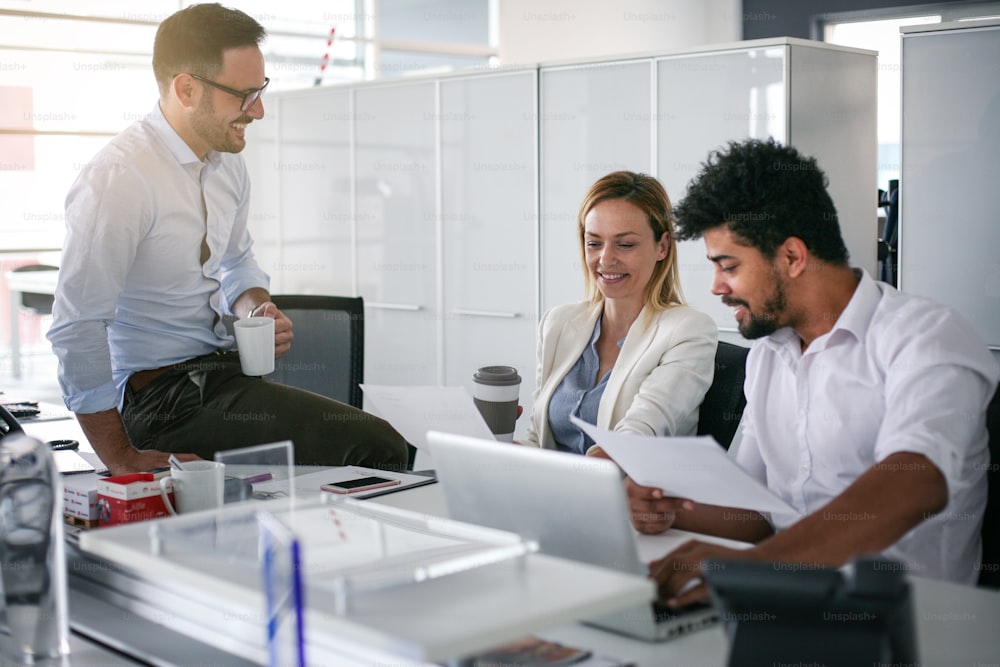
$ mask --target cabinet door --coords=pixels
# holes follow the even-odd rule
[[[273,167],[273,177],[280,187],[281,253],[275,264],[264,269],[280,274],[280,292],[353,296],[353,266],[350,177],[350,121],[349,92],[345,90],[324,90],[300,95],[290,95],[283,98],[278,119],[281,140],[279,158]]]
[[[254,121],[247,131],[247,142],[242,154],[245,160],[251,184],[250,210],[248,216],[248,229],[254,241],[254,254],[259,265],[271,278],[271,289],[276,293],[282,290],[282,274],[274,268],[280,264],[283,223],[280,214],[280,189],[274,166],[279,163],[279,152],[278,119],[283,101],[281,97],[275,96],[268,99],[265,108],[265,115],[262,119]]]
[[[544,68],[540,70],[541,219],[540,224],[541,254],[541,298],[543,311],[563,303],[580,301],[585,297],[576,218],[582,201],[589,187],[600,177],[617,170],[629,170],[650,174],[652,170],[652,108],[651,61],[639,60],[624,62],[562,68]]]
[[[472,392],[472,375],[478,367],[489,365],[513,365],[522,376],[521,403],[529,412],[534,385],[537,314],[536,262],[537,173],[536,128],[536,73],[522,73],[447,80],[441,82],[442,198],[445,384],[466,386]]]
[[[773,137],[782,142],[786,141],[787,113],[785,74],[786,46],[669,57],[657,61],[657,174],[673,204],[683,199],[688,183],[698,172],[711,151],[725,146],[728,141]],[[678,254],[681,284],[687,303],[713,317],[720,329],[736,330],[731,308],[726,307],[710,292],[714,266],[707,260],[703,242],[699,240],[679,243]]]
[[[850,265],[865,269],[871,276],[877,276],[877,247],[878,229],[877,214],[871,198],[859,195],[877,191],[878,140],[877,135],[877,62],[874,52],[797,45],[789,46],[789,143],[805,154],[814,156],[828,179],[828,191],[835,205],[840,230],[849,254]]]
[[[1000,260],[997,256],[1000,233],[995,197],[1000,180],[1000,79],[997,74],[1000,57],[1000,26],[904,34],[902,41],[902,108],[901,145],[899,286],[903,291],[926,296],[953,307],[969,319],[989,346],[1000,351]]]
[[[403,385],[438,384],[437,326],[440,318],[436,303],[436,275],[438,268],[435,221],[436,215],[435,91],[433,82],[361,87],[355,91],[356,154],[355,181],[357,204],[357,269],[359,292],[366,302],[366,337],[365,382]]]

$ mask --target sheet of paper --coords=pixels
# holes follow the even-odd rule
[[[362,384],[361,388],[380,416],[387,420],[408,442],[420,450],[427,451],[426,434],[430,430],[487,439],[495,438],[476,407],[472,397],[463,386],[389,386]]]
[[[571,417],[572,422],[598,443],[635,482],[645,486],[661,488],[666,495],[708,504],[789,515],[799,515],[796,510],[741,468],[710,436],[694,437],[654,437],[612,432]]]

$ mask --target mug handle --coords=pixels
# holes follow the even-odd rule
[[[169,485],[172,492],[173,488],[173,480],[169,477],[164,477],[159,480],[160,494],[165,507],[171,515],[175,516],[178,514],[172,505],[168,496],[166,487]]]

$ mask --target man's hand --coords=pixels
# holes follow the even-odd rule
[[[133,449],[113,462],[104,461],[104,462],[112,476],[147,471],[156,468],[168,466],[171,453],[155,450],[137,450]],[[186,453],[172,454],[182,462],[200,459],[197,455]]]
[[[253,309],[253,317],[265,316],[274,319],[275,335],[275,358],[279,358],[289,351],[293,337],[292,329],[293,325],[292,321],[281,311],[277,307],[273,302],[268,301]]]
[[[587,450],[586,455],[589,456],[614,461],[600,446],[595,445]]]
[[[676,513],[680,510],[694,510],[694,505],[691,501],[684,499],[663,497],[662,489],[638,485],[632,478],[628,477],[625,482],[626,493],[631,511],[632,522],[636,530],[645,534],[659,534],[670,528],[676,520]]]
[[[652,562],[649,567],[650,576],[657,582],[660,598],[666,605],[674,608],[683,606],[706,598],[710,592],[703,578],[704,564],[705,559],[761,560],[755,549],[739,550],[697,541],[689,541],[659,560]]]
[[[90,445],[112,475],[119,475],[140,472],[168,465],[170,453],[154,450],[139,450],[133,447],[127,435],[118,410],[114,408],[100,412],[75,415]],[[182,453],[176,455],[179,460],[186,461],[200,458],[193,454]]]

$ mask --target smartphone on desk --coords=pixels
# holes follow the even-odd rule
[[[342,494],[348,494],[401,484],[401,480],[374,476],[370,476],[360,478],[325,484],[321,485],[321,489],[325,491]]]

